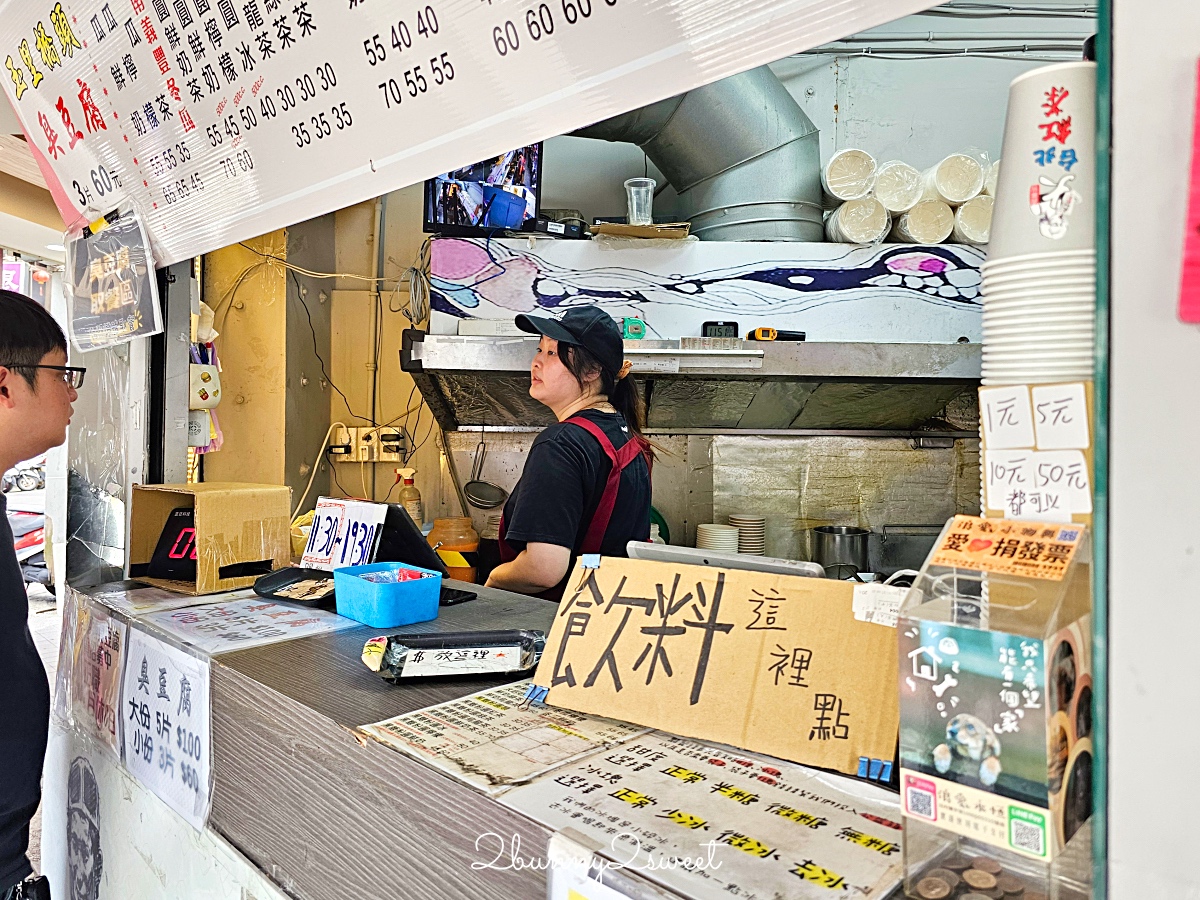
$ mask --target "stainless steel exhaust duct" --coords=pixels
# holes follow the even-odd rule
[[[763,66],[575,131],[575,136],[638,144],[678,192],[684,217],[691,222],[692,232],[704,240],[749,241],[823,241],[820,169],[819,131],[770,69]]]

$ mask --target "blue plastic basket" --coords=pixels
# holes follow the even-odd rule
[[[336,608],[338,614],[376,628],[391,628],[435,619],[438,614],[442,574],[416,566],[395,562],[374,564],[334,569]],[[435,577],[397,583],[374,583],[357,576],[363,573],[400,570],[401,569],[426,572]]]

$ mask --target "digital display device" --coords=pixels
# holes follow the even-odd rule
[[[192,581],[196,580],[197,564],[196,535],[194,523],[194,509],[190,507],[180,507],[172,510],[162,531],[146,572],[149,577],[180,581]]]
[[[702,329],[702,337],[725,338],[737,338],[739,330],[737,322],[719,321],[703,322]]]
[[[520,230],[536,220],[540,207],[542,143],[538,143],[512,150],[500,155],[438,176],[425,182],[424,201],[424,232],[454,236],[481,236],[504,230]]]

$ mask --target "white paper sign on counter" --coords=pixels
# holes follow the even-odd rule
[[[226,603],[217,603],[155,613],[143,617],[143,621],[162,629],[207,654],[212,655],[328,633],[356,626],[354,621],[320,609],[311,609],[255,597]]]
[[[988,388],[979,389],[980,412],[985,446],[991,450],[1032,447],[1034,443],[1035,431],[1028,387],[1024,385]]]
[[[1090,446],[1086,395],[1083,383],[1057,384],[1031,387],[1037,448],[1041,450],[1071,449],[1084,450]]]
[[[653,732],[539,777],[500,796],[499,802],[557,831],[574,830],[602,857],[682,895],[703,900],[743,897],[825,900],[836,897],[882,900],[898,887],[903,873],[901,818],[898,797],[878,787],[846,777],[723,746]]]
[[[130,200],[147,224],[158,265],[166,265],[293,224],[615,115],[921,10],[929,0],[864,0],[831,6],[824,0],[691,0],[687,4],[630,0],[487,0],[286,0],[0,0],[0,58],[6,62],[2,83],[67,224],[90,221]]]
[[[330,571],[335,568],[363,565],[372,562],[379,537],[379,533],[387,512],[387,504],[324,497],[320,497],[315,508],[312,526],[302,559],[303,567]]]
[[[191,656],[135,627],[129,630],[121,708],[125,765],[130,773],[198,830],[204,827],[210,807],[211,771],[210,708],[210,670],[208,661]]]

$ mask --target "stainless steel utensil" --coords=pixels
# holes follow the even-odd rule
[[[480,509],[493,509],[503,504],[507,499],[509,495],[505,489],[493,483],[480,479],[486,454],[486,445],[482,437],[476,448],[471,479],[464,487],[463,491],[469,503],[473,506]]]
[[[851,526],[819,526],[814,529],[815,541],[815,561],[822,565],[828,572],[834,573],[832,577],[844,579],[851,577],[857,572],[867,571],[869,567],[868,540],[871,533],[868,529]]]

